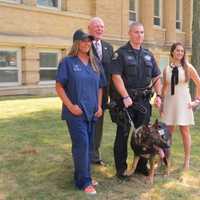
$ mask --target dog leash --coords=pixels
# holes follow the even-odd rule
[[[129,121],[130,127],[129,134],[133,133],[133,130],[135,133],[135,129],[136,130],[132,119],[131,118],[131,117],[127,109],[127,108],[124,107],[123,110],[126,114],[128,118],[128,123]]]

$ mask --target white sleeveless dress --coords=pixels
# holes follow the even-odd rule
[[[167,82],[169,85],[167,93],[164,99],[163,110],[164,114],[162,120],[168,125],[193,125],[194,123],[194,118],[192,109],[188,108],[188,103],[191,102],[191,96],[189,90],[189,86],[188,82],[185,82],[185,73],[182,67],[178,67],[179,81],[177,85],[175,85],[175,90],[174,95],[171,95],[171,82],[172,68],[169,66],[167,66],[166,71],[166,78]]]

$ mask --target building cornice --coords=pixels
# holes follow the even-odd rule
[[[36,7],[30,6],[29,6],[22,4],[18,4],[10,3],[0,2],[0,7],[14,8],[15,9],[21,10],[25,10],[29,12],[32,11],[30,12],[45,13],[55,15],[65,16],[70,17],[78,18],[87,20],[92,19],[90,18],[93,16],[89,15],[78,13],[73,12],[69,11],[63,11],[59,9],[51,9],[39,7],[35,6]]]

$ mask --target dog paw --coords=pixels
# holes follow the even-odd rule
[[[128,176],[132,176],[133,174],[133,172],[131,171],[126,171],[126,175]]]
[[[147,176],[145,180],[145,183],[148,184],[152,185],[154,182],[154,178],[150,176]]]
[[[163,175],[164,177],[168,177],[169,175],[169,171],[165,171]]]

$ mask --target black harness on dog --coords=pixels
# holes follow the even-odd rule
[[[150,125],[144,125],[135,130],[137,131],[132,133],[131,142],[131,146],[134,151],[136,155],[146,157],[156,154],[158,150],[158,148],[160,148],[164,150],[165,148],[169,148],[169,144],[168,141],[165,140],[167,131],[166,133],[162,128],[162,131],[160,131],[154,127],[155,126],[148,124]]]
[[[158,149],[158,147],[164,150],[170,147],[170,134],[165,124],[157,120],[154,124],[143,125],[136,129],[135,130],[134,124],[129,114],[128,110],[124,107],[125,113],[126,113],[131,127],[130,130],[130,134],[132,134],[131,139],[131,146],[134,151],[135,154],[139,156],[148,157],[157,153]]]

